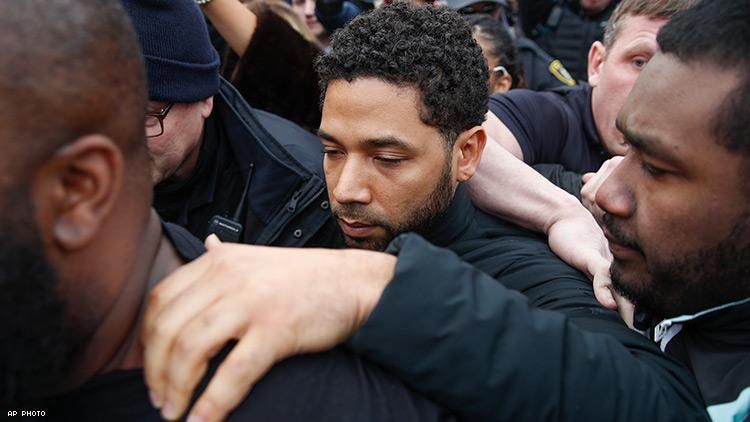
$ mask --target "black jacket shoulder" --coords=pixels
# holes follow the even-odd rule
[[[223,113],[230,142],[235,155],[244,161],[252,160],[255,164],[253,184],[248,190],[248,205],[254,215],[249,218],[255,223],[258,219],[264,224],[256,224],[255,230],[247,230],[243,240],[248,243],[287,246],[318,246],[337,247],[342,244],[339,232],[330,212],[322,166],[322,149],[317,137],[294,123],[279,116],[253,109],[246,103],[237,90],[226,81],[222,80],[219,95],[225,108],[229,113]],[[252,138],[256,142],[248,142]]]
[[[203,139],[196,169],[186,182],[161,183],[155,190],[155,208],[164,219],[187,228],[194,236],[203,239],[211,230],[212,224],[222,218],[231,219],[242,226],[241,242],[250,244],[288,246],[317,246],[338,247],[342,243],[338,229],[330,213],[322,167],[322,153],[318,138],[292,122],[275,115],[252,109],[231,84],[222,78],[219,92],[213,97],[213,111],[204,124]]]

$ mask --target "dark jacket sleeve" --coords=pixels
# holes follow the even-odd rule
[[[626,327],[615,313],[597,306],[590,285],[574,270],[519,242],[510,245],[517,252],[512,261],[498,272],[497,280],[508,284],[508,289],[488,275],[463,262],[453,252],[434,247],[416,235],[405,235],[394,240],[398,255],[396,273],[367,322],[347,343],[351,349],[390,369],[406,383],[465,418],[476,420],[524,420],[636,421],[640,420],[679,421],[708,419],[701,396],[689,372],[658,349],[651,341]]]
[[[552,183],[574,196],[581,202],[582,176],[580,173],[565,170],[564,166],[557,164],[536,164],[532,166],[535,170],[546,178]]]

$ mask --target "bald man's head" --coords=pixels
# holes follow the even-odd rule
[[[0,404],[32,402],[55,390],[65,376],[72,359],[98,323],[106,291],[117,290],[105,285],[103,274],[121,271],[128,266],[128,253],[138,246],[133,229],[146,220],[150,203],[150,175],[143,123],[146,101],[145,75],[136,36],[118,0],[0,0],[0,151],[0,232],[4,235],[0,247],[0,389]]]
[[[143,125],[145,78],[137,40],[129,21],[117,0],[26,0],[19,2],[5,0],[0,7],[0,27],[4,28],[0,42],[0,111],[0,139],[6,162],[27,167],[43,160],[58,147],[87,133],[99,133],[109,137],[127,154],[144,146]]]

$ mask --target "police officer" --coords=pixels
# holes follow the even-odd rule
[[[523,78],[525,82],[525,88],[539,91],[549,89],[576,85],[576,81],[558,59],[552,57],[548,54],[533,41],[525,37],[516,35],[514,41],[522,67]],[[507,11],[509,7],[507,0],[448,0],[446,5],[462,14],[467,15],[485,14],[495,18],[499,24],[513,36],[514,31],[510,30]],[[493,39],[493,33],[500,28],[487,28],[487,22],[483,19],[470,19],[471,24],[480,23],[482,32]]]
[[[534,42],[530,39],[522,36],[517,36],[515,40],[524,69],[527,83],[529,89],[540,91],[576,85],[576,80],[565,67],[560,60],[552,57]]]
[[[583,81],[587,81],[587,54],[592,42],[601,40],[608,20],[620,0],[520,0],[519,5],[519,14],[523,32],[552,56],[560,58],[575,79]]]

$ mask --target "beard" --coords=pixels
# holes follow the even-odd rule
[[[426,198],[399,221],[393,221],[392,216],[379,215],[367,209],[366,205],[353,203],[349,204],[341,204],[332,208],[332,212],[335,218],[342,218],[365,222],[370,225],[381,227],[385,232],[384,237],[361,239],[344,236],[347,246],[351,248],[384,251],[393,238],[402,233],[413,232],[423,235],[428,235],[434,224],[445,212],[451,204],[454,194],[452,179],[452,168],[450,159],[446,159],[441,175],[435,188]]]
[[[14,208],[8,207],[0,221],[0,231],[5,236],[0,246],[0,343],[0,404],[11,406],[34,402],[50,392],[62,378],[77,343],[71,340],[64,323],[64,304],[57,291],[58,277],[50,262],[45,255],[44,246],[34,219],[33,208],[27,192],[16,192],[2,196],[3,203],[12,204]]]
[[[729,235],[714,246],[705,248],[678,256],[667,257],[660,259],[651,258],[648,273],[643,275],[644,279],[650,277],[651,282],[625,280],[616,259],[612,264],[611,271],[613,287],[622,295],[633,303],[639,312],[645,312],[657,319],[669,318],[694,313],[728,303],[750,297],[750,213],[745,213],[732,228]],[[605,224],[612,234],[617,232],[609,229],[612,222],[605,219]],[[631,243],[637,247],[637,243]]]

